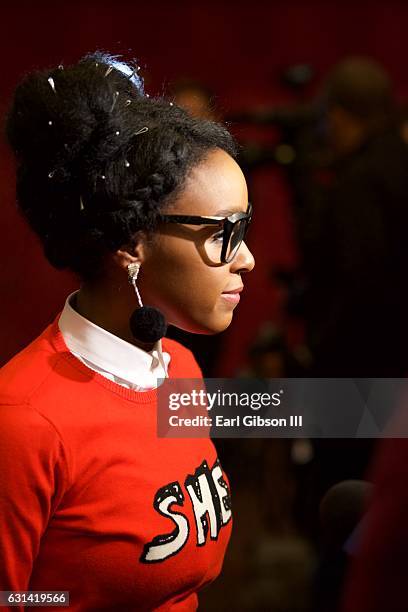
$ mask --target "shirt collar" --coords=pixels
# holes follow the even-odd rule
[[[79,291],[75,291],[67,297],[64,308],[58,322],[59,328],[70,351],[86,360],[98,368],[134,385],[138,385],[146,388],[157,385],[157,378],[167,377],[167,367],[170,360],[168,353],[162,351],[161,340],[156,342],[152,350],[148,352],[141,349],[118,337],[95,324],[78,313],[71,305],[73,298]]]

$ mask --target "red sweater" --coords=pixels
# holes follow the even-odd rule
[[[125,611],[157,610],[188,611],[197,608],[196,591],[219,575],[231,529],[229,488],[218,462],[214,446],[209,439],[158,439],[156,433],[156,391],[138,392],[120,386],[88,368],[68,351],[58,327],[58,317],[41,335],[0,370],[0,590],[62,590],[70,592],[70,611],[118,610]],[[191,353],[176,342],[164,338],[163,349],[170,354],[169,377],[198,378],[202,375]]]

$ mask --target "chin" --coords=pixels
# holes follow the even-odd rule
[[[206,335],[215,335],[224,331],[228,328],[232,321],[232,315],[213,317],[209,320],[171,323],[173,325],[184,331],[195,334]]]

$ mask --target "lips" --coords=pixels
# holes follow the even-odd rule
[[[236,288],[228,291],[224,291],[223,294],[234,294],[241,293],[243,290],[243,286],[240,286]]]
[[[221,294],[223,298],[229,302],[234,304],[238,304],[240,300],[240,294],[243,290],[243,286],[241,286],[234,289],[228,290],[230,291],[225,291]]]

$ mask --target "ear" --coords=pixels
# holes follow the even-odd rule
[[[125,270],[129,264],[137,262],[141,264],[145,261],[145,252],[146,250],[145,245],[144,236],[140,234],[134,240],[131,244],[124,245],[113,254],[113,260],[116,265]]]

